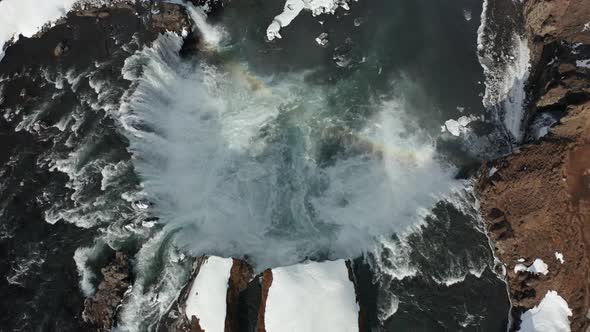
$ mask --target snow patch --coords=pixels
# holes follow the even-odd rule
[[[587,59],[583,60],[577,60],[576,62],[576,66],[579,67],[586,68],[590,68],[590,59]]]
[[[349,280],[347,267],[344,260],[338,260],[319,263],[313,262],[278,268],[272,270],[273,278],[266,304],[265,323],[266,331],[270,332],[281,331],[336,332],[358,331],[358,318],[359,306],[356,301],[355,289],[353,283]]]
[[[564,260],[564,257],[562,253],[556,251],[555,253],[555,257],[562,265],[565,261]]]
[[[320,46],[322,46],[322,47],[327,45],[329,41],[328,40],[328,34],[324,32],[323,32],[315,39],[316,43]]]
[[[547,275],[549,271],[548,269],[548,265],[542,260],[538,258],[528,267],[527,267],[523,264],[517,264],[514,268],[514,273],[524,272],[528,272],[534,274],[540,274]]]
[[[516,264],[514,268],[514,272],[515,274],[520,272],[524,272],[527,271],[527,267],[523,264]]]
[[[26,37],[31,37],[35,34],[48,22],[54,21],[65,15],[73,6],[78,0],[4,0],[0,2],[0,13],[2,13],[2,19],[0,25],[0,61],[4,55],[4,45],[12,39],[16,42],[21,34]]]
[[[185,313],[189,321],[193,315],[200,320],[200,326],[206,331],[216,332],[217,331],[224,331],[226,312],[226,300],[231,268],[233,264],[233,260],[229,258],[222,258],[213,256],[207,258],[202,264],[189,293],[186,303]]]
[[[547,275],[549,271],[548,270],[548,265],[542,260],[538,258],[533,262],[533,263],[528,269],[527,271],[531,273]]]
[[[497,173],[498,169],[496,167],[492,167],[489,171],[488,173],[488,177],[492,177],[493,175]]]
[[[571,331],[570,324],[568,317],[572,316],[572,312],[567,303],[562,297],[558,295],[556,291],[548,291],[547,293],[539,305],[525,312],[521,317],[522,322],[519,331],[522,332],[562,332]]]

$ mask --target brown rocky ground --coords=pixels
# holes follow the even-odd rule
[[[236,332],[241,330],[239,316],[239,310],[240,308],[239,303],[241,293],[245,291],[254,274],[253,268],[249,264],[244,261],[236,259],[233,259],[233,263],[230,274],[226,303],[227,303],[227,309],[225,325],[225,332]]]
[[[554,1],[530,0],[524,3],[524,21],[531,51],[531,74],[528,85],[530,99],[528,112],[529,118],[538,112],[555,111],[564,115],[550,133],[539,141],[525,145],[511,155],[484,165],[478,187],[482,211],[497,255],[507,267],[507,278],[514,307],[513,314],[517,326],[520,313],[538,304],[549,290],[556,290],[568,303],[574,315],[570,318],[572,331],[587,331],[590,325],[587,315],[590,308],[590,264],[590,126],[590,69],[575,65],[577,60],[590,58],[590,29],[584,27],[590,20],[590,4],[585,0],[558,0]],[[524,258],[527,266],[539,257],[550,267],[547,276],[513,272],[519,258]],[[563,253],[565,261],[562,265],[555,257],[555,252]],[[491,168],[496,168],[497,172],[489,176]]]
[[[117,253],[114,260],[106,267],[101,270],[103,279],[99,285],[95,295],[91,298],[87,298],[84,304],[85,308],[83,314],[84,320],[90,324],[98,331],[110,331],[114,323],[117,308],[121,302],[124,294],[130,285],[130,276],[128,256],[121,252]]]
[[[260,279],[261,289],[261,301],[257,317],[256,332],[266,332],[265,325],[265,320],[266,304],[270,288],[272,284],[273,280],[273,275],[271,269],[264,271]]]

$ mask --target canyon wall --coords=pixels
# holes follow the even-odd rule
[[[525,144],[515,148],[512,154],[485,164],[481,170],[478,188],[482,211],[495,252],[506,268],[506,276],[513,305],[513,329],[518,329],[520,313],[539,304],[548,291],[554,290],[566,300],[573,314],[570,318],[572,331],[585,331],[590,326],[588,316],[590,305],[589,283],[590,227],[590,63],[590,3],[586,0],[527,0],[522,5],[522,18],[531,56],[531,66],[527,89],[527,128]],[[541,131],[545,135],[538,139],[531,132],[540,130],[533,122],[543,117],[555,117],[555,123]],[[523,267],[531,266],[538,258],[548,265],[546,274],[522,271]]]

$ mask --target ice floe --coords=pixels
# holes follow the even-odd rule
[[[267,30],[267,39],[272,41],[276,38],[283,38],[280,34],[280,29],[289,25],[304,9],[311,11],[313,16],[315,16],[326,13],[332,14],[340,7],[348,10],[349,8],[347,0],[286,0],[283,12],[276,16],[268,27]]]
[[[477,119],[477,117],[473,116],[462,116],[457,119],[450,119],[445,122],[445,127],[442,129],[445,129],[452,135],[457,137],[468,132],[469,131],[468,124]]]
[[[464,19],[467,21],[471,21],[472,17],[472,13],[471,10],[467,9],[464,9],[463,12]]]

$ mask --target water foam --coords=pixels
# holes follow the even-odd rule
[[[508,139],[514,144],[520,143],[524,135],[525,110],[527,99],[525,87],[529,76],[530,64],[530,52],[526,38],[516,27],[492,25],[489,21],[488,16],[495,15],[488,6],[487,0],[482,3],[481,23],[478,29],[478,55],[480,63],[484,71],[486,88],[483,99],[483,103],[487,110],[491,112],[496,121],[502,124]],[[498,31],[501,29],[507,29],[507,31]]]
[[[207,15],[205,11],[202,7],[197,7],[189,3],[185,5],[186,7],[192,21],[193,21],[195,30],[202,38],[202,42],[206,45],[204,46],[211,49],[215,49],[219,47],[226,34],[226,32],[219,26],[215,26],[208,24],[207,19]]]
[[[404,99],[372,102],[373,113],[355,128],[335,125],[342,123],[341,112],[330,107],[330,98],[337,94],[339,87],[315,86],[304,81],[304,74],[288,74],[278,77],[257,77],[235,62],[215,67],[202,63],[196,65],[181,60],[178,55],[182,39],[167,33],[151,46],[125,61],[124,76],[135,83],[134,93],[127,97],[120,110],[120,121],[129,140],[135,166],[142,179],[144,196],[154,203],[154,212],[170,229],[183,228],[176,242],[188,248],[196,255],[248,256],[259,267],[290,264],[320,253],[330,258],[352,257],[374,247],[376,238],[384,234],[406,231],[422,219],[421,213],[457,184],[452,178],[452,170],[438,163],[433,144],[418,131],[407,131]],[[337,135],[341,145],[347,138],[356,151],[324,165],[320,162],[323,136],[336,128],[341,128]]]

